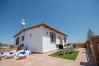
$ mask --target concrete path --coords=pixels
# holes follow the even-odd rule
[[[77,49],[80,51],[77,58],[75,62],[76,64],[76,66],[96,66],[95,62],[91,60],[89,60],[88,53],[85,48],[79,48],[81,49]]]
[[[78,57],[77,57],[75,62],[76,66],[86,66],[87,62],[88,64],[86,53],[85,48],[82,48],[78,49],[79,51]]]
[[[86,66],[87,62],[86,53],[85,54],[85,49],[82,48],[77,50],[79,50],[79,53],[77,59],[75,61],[64,59],[54,57],[48,56],[50,53],[40,54],[34,54],[30,55],[28,59],[15,60],[14,58],[12,59],[4,59],[1,61],[0,62],[0,66]]]

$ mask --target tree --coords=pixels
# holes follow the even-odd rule
[[[93,48],[93,43],[91,37],[95,36],[94,32],[90,29],[89,30],[87,35],[87,39],[88,39],[90,43],[90,47],[89,50],[91,53],[94,52],[93,49],[91,51],[92,46]]]
[[[93,36],[95,36],[95,33],[90,29],[89,28],[87,35],[87,39],[89,39]]]
[[[0,46],[2,46],[2,43],[0,43]]]

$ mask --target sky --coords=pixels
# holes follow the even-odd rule
[[[0,42],[10,44],[14,44],[14,40],[15,41],[13,37],[16,33],[22,29],[21,22],[22,19],[25,19],[26,25],[28,27],[38,24],[42,23],[46,23],[63,32],[68,35],[67,41],[70,43],[78,43],[85,42],[86,40],[87,33],[90,28],[96,35],[99,35],[99,0],[0,0]]]

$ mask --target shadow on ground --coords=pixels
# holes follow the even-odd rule
[[[80,62],[80,65],[85,66],[95,66],[97,65],[93,62]]]
[[[87,50],[89,49],[84,49],[87,51],[81,53],[86,53],[87,61],[88,62],[80,62],[80,65],[85,66],[96,66],[96,64],[92,56],[92,54]]]

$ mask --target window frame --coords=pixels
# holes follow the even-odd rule
[[[60,36],[58,36],[59,42],[59,44],[63,44],[62,37]]]
[[[20,45],[19,44],[20,37],[17,37],[16,40],[16,45]]]
[[[56,34],[54,32],[50,32],[50,42],[52,43],[56,43]]]
[[[64,37],[64,43],[66,43],[66,37]]]
[[[22,38],[22,41],[24,41],[25,36],[23,34]]]

